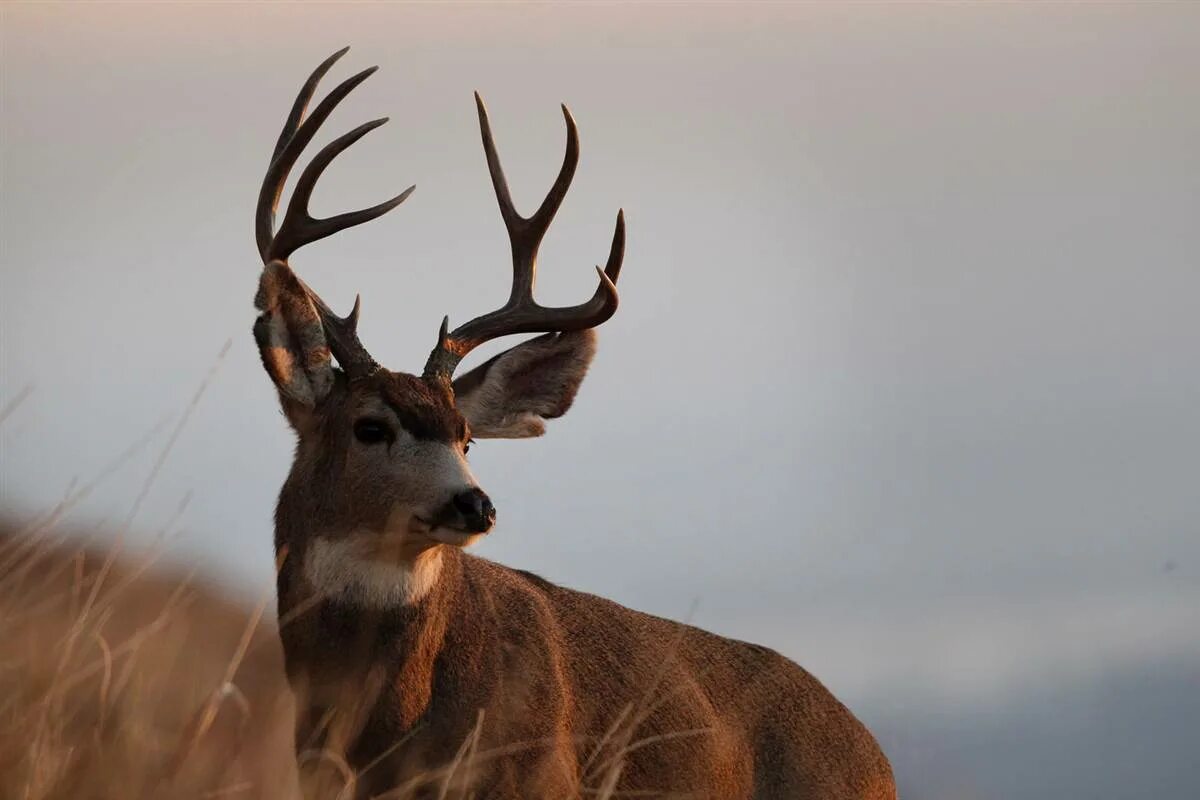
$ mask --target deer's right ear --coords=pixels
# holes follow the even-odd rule
[[[334,373],[330,351],[317,310],[304,287],[285,262],[275,260],[268,263],[262,273],[254,304],[261,311],[253,330],[264,366],[278,390],[284,410],[293,426],[299,429],[304,420],[329,393],[334,383]]]

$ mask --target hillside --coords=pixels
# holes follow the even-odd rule
[[[181,575],[158,572],[147,563],[112,557],[77,543],[81,537],[53,535],[0,520],[0,797],[48,800],[63,798],[271,798],[296,796],[290,738],[291,700],[284,684],[280,649],[275,631],[253,613],[227,600],[213,587]]]

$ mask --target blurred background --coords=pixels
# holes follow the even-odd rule
[[[540,440],[480,443],[471,452],[476,474],[499,507],[499,527],[475,552],[631,606],[774,647],[813,671],[869,724],[892,760],[904,798],[1185,797],[1200,778],[1194,725],[1200,710],[1200,313],[1200,6],[1189,4],[436,5],[432,4],[33,4],[0,8],[1,137],[0,512],[27,521],[72,496],[63,517],[98,546],[161,552],[160,564],[208,575],[247,607],[273,592],[272,511],[293,443],[249,333],[259,268],[251,218],[261,176],[291,101],[309,70],[338,47],[353,45],[326,83],[376,63],[382,68],[337,110],[313,148],[371,117],[392,118],[328,169],[313,203],[318,215],[368,206],[415,182],[416,194],[385,219],[304,248],[293,267],[340,310],[363,293],[362,339],[390,369],[418,371],[446,312],[459,323],[508,296],[508,246],[484,165],[471,91],[484,95],[518,208],[532,210],[558,171],[565,134],[557,103],[568,102],[581,128],[582,164],[541,254],[539,300],[567,304],[590,296],[620,206],[630,234],[618,315],[602,329],[599,355],[575,407]]]

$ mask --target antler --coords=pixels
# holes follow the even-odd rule
[[[367,133],[388,121],[386,117],[370,121],[339,137],[320,150],[300,176],[279,229],[274,233],[275,213],[290,171],[323,122],[349,93],[378,68],[373,66],[345,80],[328,94],[305,119],[305,111],[321,79],[335,62],[348,51],[347,47],[331,55],[314,70],[299,92],[277,142],[259,194],[256,213],[256,239],[264,264],[274,261],[284,261],[298,248],[342,230],[377,218],[402,203],[416,187],[410,187],[395,197],[370,208],[319,219],[309,214],[308,203],[318,179],[334,158]],[[352,311],[344,318],[336,316],[314,291],[300,281],[319,313],[330,351],[347,374],[353,377],[373,371],[378,366],[359,341],[356,332],[360,303],[357,297]]]
[[[567,127],[567,143],[563,164],[552,187],[532,217],[522,217],[515,209],[495,146],[486,109],[480,96],[475,93],[483,144],[491,178],[510,241],[513,260],[513,280],[509,300],[500,308],[471,320],[448,333],[448,317],[442,321],[438,344],[430,354],[424,375],[450,378],[461,359],[480,344],[501,336],[519,333],[577,331],[598,326],[614,314],[618,304],[616,285],[623,259],[625,235],[623,211],[618,212],[613,240],[605,269],[596,268],[601,282],[590,301],[574,306],[550,308],[539,305],[533,298],[538,248],[569,187],[578,163],[579,145],[576,125],[567,107],[561,106]]]

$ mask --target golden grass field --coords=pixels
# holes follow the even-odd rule
[[[267,603],[250,610],[228,599],[218,588],[192,576],[154,566],[154,553],[125,557],[110,543],[106,549],[88,547],[84,531],[65,531],[47,521],[23,523],[0,519],[0,800],[107,800],[241,798],[352,798],[354,777],[335,754],[315,754],[299,779],[292,741],[292,698],[284,677],[281,647]],[[475,753],[469,741],[450,764],[385,793],[387,800],[399,800],[432,790],[437,798],[471,798],[471,762],[501,754]],[[587,791],[588,798],[612,798],[626,749],[646,744],[636,739],[637,713],[630,713],[628,726],[618,725],[596,747],[614,746],[616,754]]]
[[[281,648],[270,621],[223,598],[215,588],[193,578],[154,569],[147,558],[137,561],[90,550],[71,535],[51,537],[28,526],[0,522],[0,797],[45,800],[56,798],[284,798],[298,794],[291,740],[291,700],[283,676]]]

